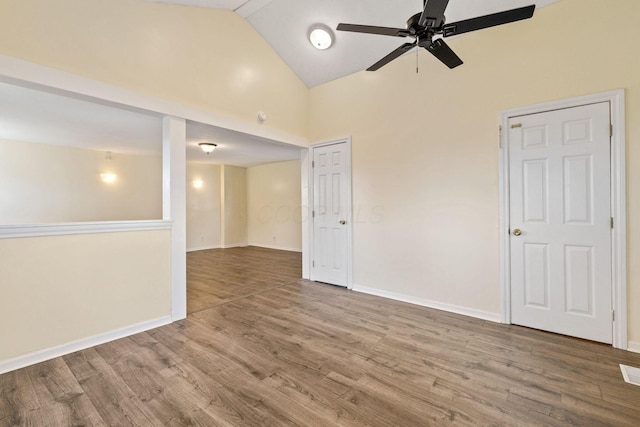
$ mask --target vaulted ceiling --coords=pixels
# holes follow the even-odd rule
[[[423,0],[145,0],[156,2],[177,4],[195,7],[223,8],[233,10],[248,21],[309,88],[365,69],[402,44],[405,40],[399,38],[334,31],[336,43],[327,50],[317,50],[310,43],[307,36],[310,28],[316,24],[323,24],[334,30],[340,22],[404,28],[408,18],[423,9]],[[535,3],[537,7],[542,7],[560,0],[450,0],[446,13],[447,22],[451,22],[515,8]],[[444,65],[434,62],[438,66]]]

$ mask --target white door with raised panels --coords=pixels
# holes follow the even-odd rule
[[[610,105],[606,102],[511,118],[509,122],[509,164],[511,299],[511,322],[516,324],[606,343],[612,343],[612,294],[610,160]]]
[[[313,243],[311,276],[312,280],[348,287],[349,251],[349,244],[348,233],[350,225],[350,158],[346,141],[333,144],[313,147],[312,167],[313,175],[313,209],[312,214],[313,228]]]

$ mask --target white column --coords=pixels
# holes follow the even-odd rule
[[[186,123],[185,119],[167,116],[163,118],[163,219],[172,221],[171,236],[171,312],[173,322],[186,318]]]

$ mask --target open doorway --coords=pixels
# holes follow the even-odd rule
[[[186,208],[187,214],[187,313],[193,313],[246,296],[263,292],[301,278],[301,237],[302,219],[300,185],[301,148],[274,141],[195,122],[187,121]],[[207,155],[199,146],[203,143],[216,144],[214,151]]]

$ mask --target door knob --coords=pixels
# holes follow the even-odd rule
[[[513,235],[518,236],[520,236],[522,233],[523,232],[519,229],[514,229],[513,231]]]
[[[340,222],[338,222],[342,225],[345,225],[346,223],[346,221],[344,220],[340,220]]]

